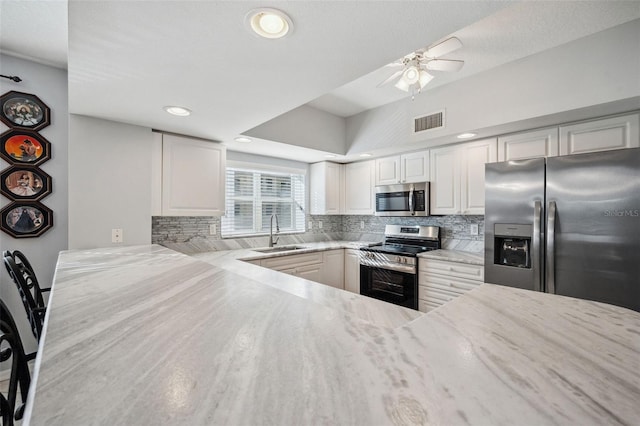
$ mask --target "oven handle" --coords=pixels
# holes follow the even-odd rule
[[[416,269],[415,265],[386,264],[382,264],[376,260],[360,259],[360,265],[365,267],[381,269],[388,270],[416,275]]]

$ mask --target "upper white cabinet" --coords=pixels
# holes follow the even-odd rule
[[[346,164],[344,171],[344,213],[348,215],[369,215],[374,213],[375,203],[374,186],[375,178],[375,163],[372,159],[371,161],[366,161]]]
[[[458,214],[471,215],[484,215],[484,164],[497,161],[497,148],[496,139],[492,138],[438,149],[432,149],[430,155],[431,171],[430,202],[431,200],[430,213],[436,215]]]
[[[516,160],[557,156],[559,152],[558,127],[549,128],[502,136],[498,138],[498,161]]]
[[[563,126],[560,127],[560,154],[562,155],[601,151],[616,149],[638,147],[640,146],[640,123],[639,114],[631,114],[627,115],[607,118]]]
[[[330,162],[318,162],[310,165],[310,181],[309,185],[310,191],[310,214],[325,215],[334,215],[341,214],[343,209],[341,205],[343,185],[342,182],[343,165]]]
[[[225,182],[226,150],[223,144],[173,135],[163,134],[155,140],[162,145],[155,148],[154,161],[159,162],[161,153],[161,167],[154,166],[154,178],[157,187],[161,187],[154,194],[152,212],[166,216],[219,216],[224,214],[225,206]]]
[[[387,185],[401,183],[407,183],[424,182],[429,180],[429,151],[418,152],[389,157],[382,158],[375,160],[375,185]]]

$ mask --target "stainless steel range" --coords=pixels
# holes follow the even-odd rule
[[[361,274],[360,287],[360,294],[418,310],[418,301],[417,255],[423,252],[441,248],[440,229],[436,226],[417,226],[385,225],[385,242],[378,245],[361,248],[360,265]]]

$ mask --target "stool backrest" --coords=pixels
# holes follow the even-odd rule
[[[30,277],[34,274],[28,269],[19,267],[15,262],[13,256],[3,256],[5,266],[11,278],[14,282],[17,288],[25,309],[34,336],[38,341],[42,332],[46,310],[39,288],[34,285],[29,286],[29,283],[34,283]]]
[[[11,360],[11,370],[8,391],[4,394],[0,393],[0,416],[3,426],[9,426],[13,425],[14,419],[19,420],[22,418],[29,388],[31,379],[27,361],[17,327],[10,312],[2,300],[0,298],[0,363]],[[18,392],[20,390],[21,403],[17,406]]]

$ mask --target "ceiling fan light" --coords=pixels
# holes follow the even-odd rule
[[[408,92],[409,90],[410,85],[403,79],[405,78],[401,78],[396,82],[395,87],[403,91]]]
[[[414,65],[412,65],[407,68],[404,72],[402,78],[406,83],[410,85],[415,83],[419,81],[420,75],[420,70]]]
[[[421,69],[420,74],[419,81],[420,89],[424,88],[434,77],[425,71]]]

